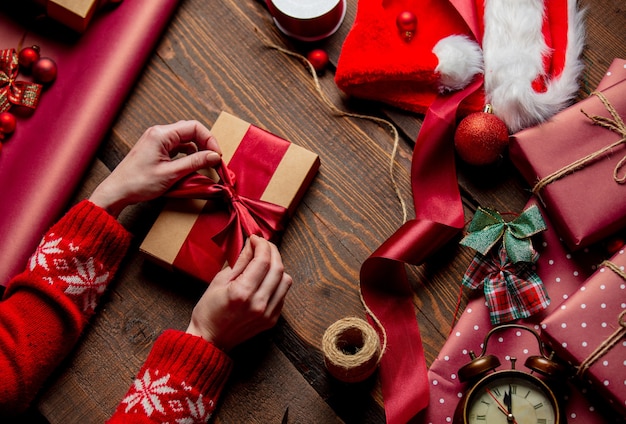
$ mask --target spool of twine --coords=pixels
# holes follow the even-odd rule
[[[337,321],[327,328],[322,339],[322,348],[327,369],[332,376],[341,381],[351,383],[361,382],[369,377],[376,371],[381,355],[381,345],[377,331],[364,320],[356,317],[348,317]]]

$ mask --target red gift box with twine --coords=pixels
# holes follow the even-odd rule
[[[543,124],[520,131],[511,137],[510,152],[511,159],[543,204],[558,232],[570,250],[578,250],[601,240],[626,227],[626,169],[623,158],[626,153],[626,127],[623,120],[626,116],[626,75],[622,74],[619,78],[605,79],[595,92],[585,99],[571,106]]]
[[[256,234],[275,242],[282,232],[319,168],[320,162],[318,155],[223,111],[211,129],[222,150],[222,165],[216,170],[207,170],[206,175],[194,174],[183,180],[167,194],[171,198],[160,214],[139,249],[152,260],[171,270],[177,270],[209,283],[227,262],[232,267],[248,235]]]
[[[624,247],[609,260],[602,263],[599,267],[573,295],[562,303],[558,309],[541,322],[542,336],[555,351],[557,356],[567,361],[575,367],[577,377],[582,381],[590,384],[596,392],[621,414],[626,416],[626,252]]]

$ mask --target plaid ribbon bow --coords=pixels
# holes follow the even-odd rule
[[[5,49],[0,51],[0,113],[9,110],[12,105],[24,106],[34,110],[37,106],[42,89],[42,85],[25,81],[16,81],[19,70],[18,56],[15,49]]]
[[[489,310],[491,321],[494,325],[527,317],[546,308],[551,302],[539,276],[535,273],[533,265],[539,256],[532,246],[530,237],[546,229],[546,225],[538,208],[534,205],[526,209],[517,219],[506,223],[499,213],[492,210],[479,208],[476,213],[469,227],[469,232],[460,243],[477,251],[462,280],[463,285],[472,289],[477,289],[482,285]],[[499,248],[493,249],[499,244]]]

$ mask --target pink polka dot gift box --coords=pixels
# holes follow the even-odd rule
[[[626,251],[626,245],[609,260],[604,262],[571,297],[562,303],[558,309],[542,321],[542,337],[555,351],[559,357],[571,363],[575,368],[576,376],[580,382],[591,385],[594,391],[621,415],[626,417]]]

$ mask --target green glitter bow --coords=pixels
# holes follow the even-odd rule
[[[514,263],[523,262],[534,262],[537,257],[531,243],[530,237],[547,229],[547,227],[537,206],[533,204],[523,212],[514,221],[506,222],[498,212],[490,209],[478,208],[468,229],[468,234],[462,239],[460,243],[473,249],[485,256],[502,238],[508,258]]]

